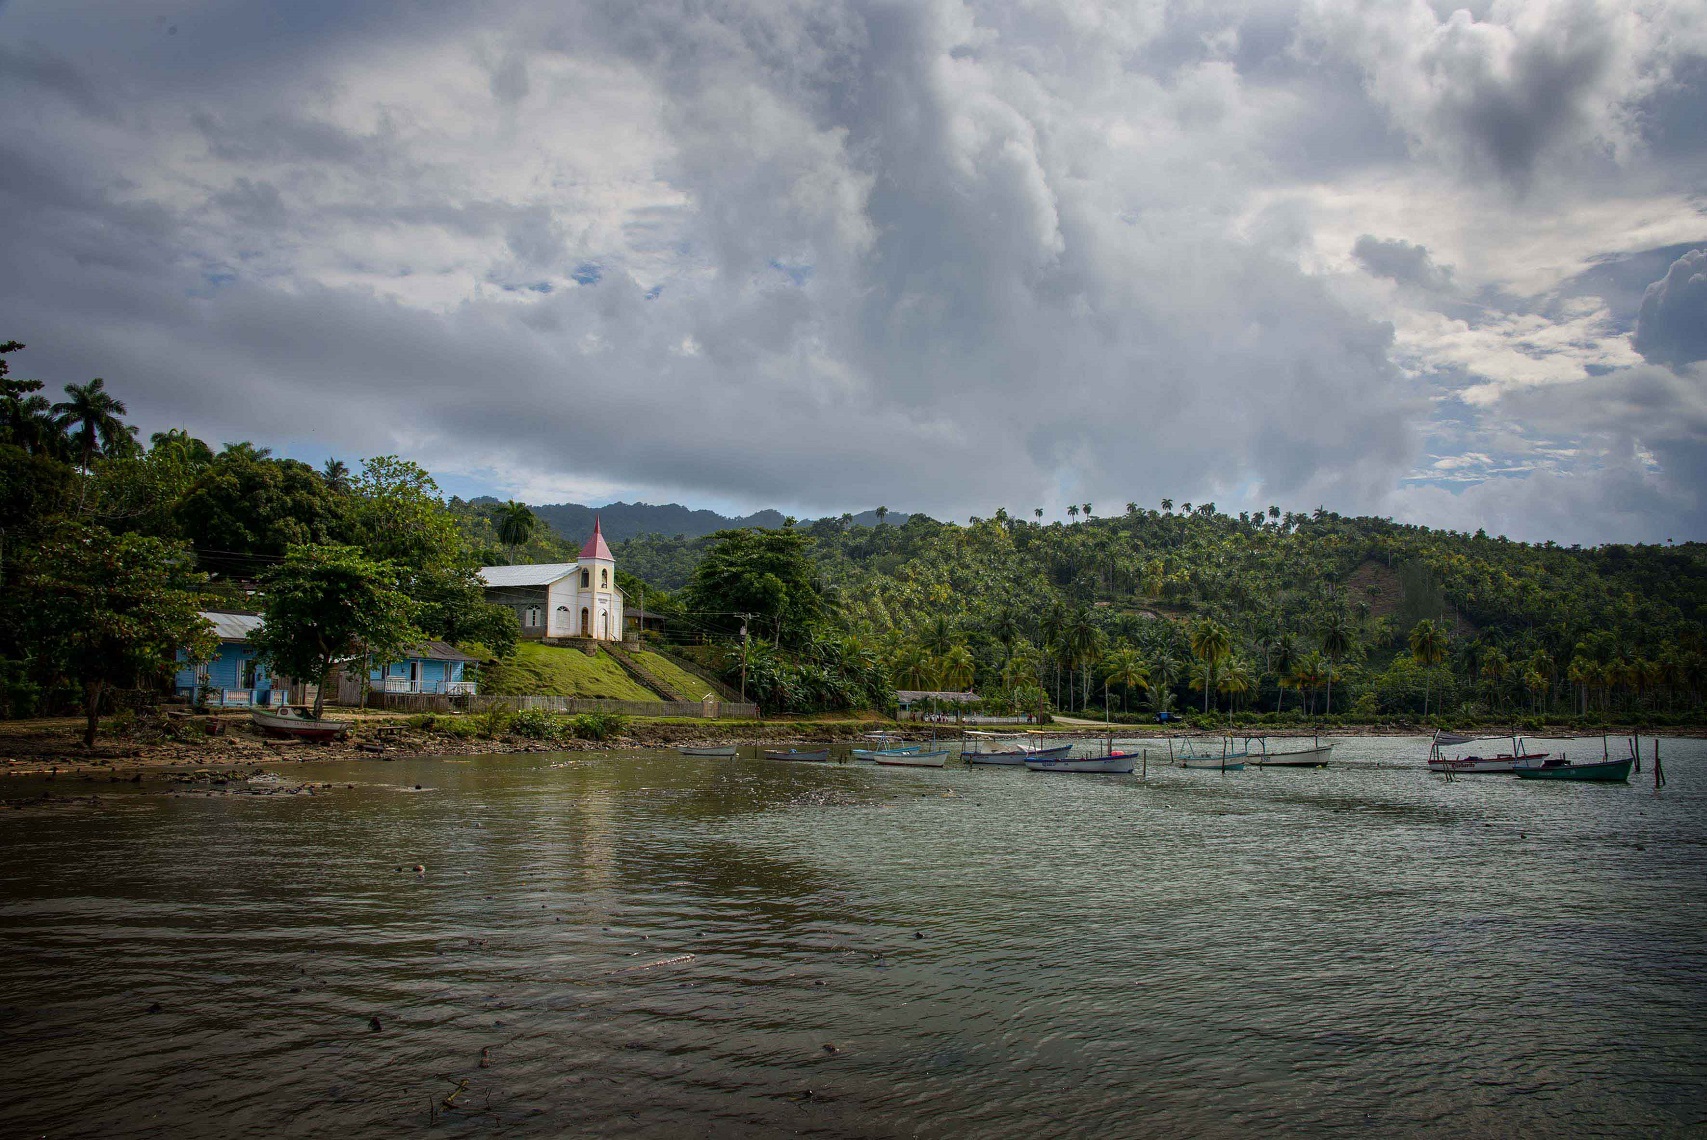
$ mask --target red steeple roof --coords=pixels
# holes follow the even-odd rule
[[[580,559],[602,559],[610,561],[615,561],[612,554],[602,535],[599,518],[596,513],[594,531],[580,552]]]

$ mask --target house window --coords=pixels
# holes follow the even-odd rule
[[[583,569],[580,574],[580,587],[584,589],[588,588],[590,584],[590,570]]]
[[[524,623],[528,628],[536,628],[541,624],[540,617],[540,608],[536,605],[527,607],[526,614],[526,619]]]

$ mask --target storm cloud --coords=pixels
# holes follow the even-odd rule
[[[1590,3],[1437,18],[1426,4],[1272,3],[1242,9],[870,2],[549,4],[294,6],[286,11],[162,0],[122,8],[60,0],[0,10],[0,192],[6,335],[31,345],[17,366],[56,383],[103,374],[149,428],[182,425],[215,439],[251,438],[311,457],[403,451],[467,488],[541,499],[633,497],[835,513],[880,503],[947,516],[1159,497],[1452,516],[1462,526],[1502,516],[1494,495],[1438,475],[1441,454],[1549,455],[1517,479],[1578,475],[1554,425],[1516,397],[1529,388],[1600,378],[1641,362],[1608,316],[1637,304],[1567,292],[1597,258],[1707,237],[1674,148],[1644,148],[1641,109],[1661,99],[1699,32],[1685,4],[1638,17]],[[1657,486],[1694,461],[1689,437],[1650,442],[1634,422],[1595,430],[1659,458],[1630,476]],[[1644,535],[1700,519],[1677,495],[1655,492],[1635,507]],[[1605,183],[1535,179],[1543,169],[1601,164],[1640,193],[1614,209]],[[1680,346],[1685,285],[1639,334]]]
[[[1632,345],[1648,361],[1661,364],[1682,365],[1707,359],[1707,250],[1692,250],[1673,262],[1664,278],[1651,284],[1644,293]]]

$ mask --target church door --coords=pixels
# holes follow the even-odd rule
[[[590,616],[588,608],[582,607],[580,617],[580,636],[585,637],[590,636]]]

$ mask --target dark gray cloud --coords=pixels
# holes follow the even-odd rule
[[[1449,289],[1452,278],[1451,267],[1436,266],[1426,247],[1398,239],[1381,240],[1366,234],[1358,238],[1353,248],[1353,255],[1366,271],[1374,275],[1389,278],[1401,284],[1429,290]]]
[[[1642,300],[1632,344],[1648,361],[1659,364],[1681,365],[1707,359],[1707,250],[1696,249],[1684,254],[1672,263],[1664,277],[1648,286]]]
[[[1588,62],[1598,92],[1622,73],[1588,53],[1588,31],[1515,29],[1510,76],[1476,79],[1463,60],[1416,61],[1398,49],[1412,14],[1345,39],[1327,2],[1162,7],[867,2],[551,4],[292,6],[265,35],[253,9],[132,5],[101,21],[98,5],[64,2],[0,8],[4,42],[43,45],[36,64],[10,69],[0,181],[1,308],[30,347],[32,373],[67,380],[102,374],[146,423],[352,456],[398,450],[462,478],[544,499],[621,495],[821,511],[880,500],[949,517],[1072,501],[1183,499],[1383,508],[1457,405],[1430,399],[1443,366],[1399,367],[1409,335],[1308,256],[1325,215],[1290,200],[1330,185],[1340,202],[1382,216],[1387,183],[1459,176],[1406,152],[1419,124],[1444,131],[1452,102],[1504,85],[1521,111],[1561,61]],[[1438,293],[1455,284],[1437,241],[1376,223],[1354,250],[1368,272]],[[1562,126],[1515,119],[1517,168],[1590,129],[1572,87]],[[1370,77],[1419,75],[1455,89],[1421,111]],[[1645,499],[1640,525],[1656,529],[1678,499]],[[1496,141],[1503,126],[1460,122],[1452,131]],[[1546,340],[1548,315],[1517,335]]]

